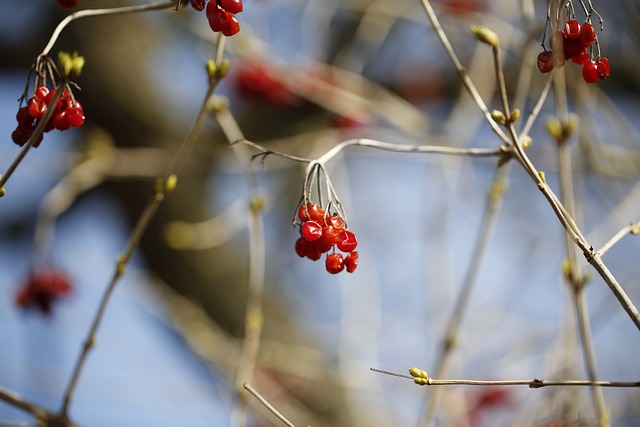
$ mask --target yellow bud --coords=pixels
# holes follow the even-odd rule
[[[225,77],[228,73],[230,69],[231,65],[229,60],[227,59],[223,59],[225,60],[222,60],[218,67],[216,74],[217,79],[221,79]]]
[[[6,194],[6,190],[3,186],[1,189],[0,187],[0,197],[4,197]]]
[[[502,112],[498,110],[493,110],[491,114],[492,119],[497,123],[501,125],[505,125],[507,121],[506,117],[503,112]]]
[[[253,213],[260,213],[264,208],[266,204],[265,198],[259,195],[254,195],[251,200],[250,204],[250,208]]]
[[[217,67],[214,60],[210,59],[206,62],[206,71],[209,78],[213,78],[214,77],[216,73]]]
[[[540,178],[542,183],[546,183],[546,179],[545,174],[543,171],[539,171],[538,174]]]
[[[567,281],[572,282],[573,280],[573,268],[571,263],[569,259],[565,259],[562,264],[562,273],[565,278]]]
[[[229,105],[229,99],[223,96],[213,96],[208,99],[206,106],[207,110],[211,112],[216,113],[223,111],[227,109]]]
[[[418,378],[414,378],[414,383],[421,386],[424,386],[429,384],[429,380],[428,378],[416,377]]]
[[[532,139],[529,135],[525,135],[525,136],[521,138],[521,144],[523,148],[530,148],[532,144]]]
[[[556,117],[552,117],[547,120],[547,130],[552,137],[558,142],[562,141],[563,137],[563,129],[561,123]]]
[[[71,62],[71,64],[70,77],[74,78],[78,77],[81,73],[85,64],[85,59],[82,55],[81,57],[77,52],[74,52]]]
[[[178,180],[177,176],[175,174],[171,174],[166,180],[164,186],[164,190],[165,194],[169,194],[170,193],[176,188]]]
[[[478,25],[472,25],[471,30],[474,36],[480,41],[484,43],[488,44],[494,48],[497,48],[499,44],[499,38],[497,34],[492,30],[486,27]]]
[[[510,120],[512,123],[516,121],[517,121],[521,114],[521,112],[520,110],[516,108],[511,112],[511,116]]]
[[[577,115],[573,114],[571,114],[567,122],[563,128],[563,135],[567,138],[569,138],[574,132],[575,131],[579,124],[579,119]]]
[[[415,378],[419,378],[428,379],[429,377],[427,372],[423,370],[416,367],[414,367],[409,369],[409,372],[411,376]]]
[[[70,76],[73,66],[73,62],[70,54],[61,51],[58,55],[58,62],[57,64],[60,75],[65,78]]]

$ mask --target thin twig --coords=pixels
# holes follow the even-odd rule
[[[482,386],[509,386],[524,385],[534,389],[551,386],[558,386],[562,387],[567,386],[584,386],[591,387],[595,386],[617,388],[636,388],[640,387],[640,381],[634,382],[577,380],[545,380],[538,378],[531,380],[526,379],[518,380],[480,380],[458,379],[452,379],[440,380],[429,377],[424,379],[421,385],[438,386],[459,385]],[[408,379],[415,381],[417,379],[411,376],[371,367],[370,370],[377,373]]]
[[[201,131],[205,119],[208,113],[207,108],[207,102],[213,93],[219,80],[215,77],[210,77],[208,86],[198,115],[192,127],[185,137],[177,154],[164,176],[159,182],[132,230],[128,243],[123,253],[118,258],[114,273],[101,299],[99,307],[94,317],[80,354],[75,365],[68,385],[66,389],[60,413],[63,418],[67,418],[68,409],[83,366],[90,350],[94,346],[96,334],[102,320],[111,296],[119,280],[124,273],[127,265],[134,253],[160,205],[177,181],[177,175],[181,169],[187,156],[192,150]]]
[[[625,236],[629,234],[635,235],[640,234],[640,221],[627,225],[620,230],[608,241],[597,251],[601,256],[603,255],[616,244]]]
[[[246,383],[242,386],[261,403],[273,414],[286,425],[289,427],[294,427],[296,426],[287,419],[287,418],[274,408],[264,397],[249,384]]]

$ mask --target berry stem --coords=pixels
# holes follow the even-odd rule
[[[172,8],[176,6],[177,1],[166,1],[166,2],[135,6],[130,6],[115,8],[81,10],[73,13],[64,18],[58,25],[52,34],[49,41],[40,55],[40,57],[47,56],[55,44],[61,33],[68,24],[77,19],[88,17],[114,15],[118,15],[136,13],[166,9]]]

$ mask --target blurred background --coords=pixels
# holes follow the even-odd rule
[[[252,396],[237,397],[238,381],[244,378],[297,426],[414,426],[436,392],[402,379],[370,372],[373,367],[404,373],[412,366],[434,371],[454,307],[472,260],[497,168],[497,159],[382,152],[367,148],[348,148],[329,163],[329,174],[359,241],[360,265],[354,274],[328,275],[322,262],[298,258],[293,246],[300,233],[290,225],[302,192],[305,165],[274,156],[251,163],[257,189],[247,179],[248,158],[233,151],[214,117],[210,117],[173,193],[160,208],[113,297],[79,383],[70,412],[73,421],[84,426],[172,426],[279,425]],[[66,385],[97,306],[134,223],[195,118],[206,89],[204,63],[215,55],[216,38],[202,12],[185,9],[79,20],[69,25],[53,50],[79,51],[87,60],[76,94],[88,118],[83,128],[46,134],[40,147],[30,152],[8,184],[0,208],[0,385],[52,410],[59,408]],[[270,149],[315,159],[344,139],[366,137],[393,143],[495,148],[500,144],[463,88],[419,1],[246,0],[239,20],[242,32],[227,41],[225,54],[232,68],[215,93],[229,98],[229,109],[247,138]],[[516,164],[508,174],[504,200],[489,237],[443,379],[586,379],[570,293],[561,272],[566,253],[563,231],[549,206],[526,174]],[[631,1],[593,2],[605,25],[598,33],[601,51],[611,62],[611,79],[586,86],[575,63],[564,66],[569,109],[580,117],[580,127],[570,142],[578,223],[596,249],[627,224],[640,218],[638,64],[638,3]],[[499,108],[491,50],[473,39],[468,26],[479,23],[495,30],[501,38],[510,99],[527,117],[546,80],[535,68],[546,17],[547,2],[527,0],[442,0],[432,3],[444,29],[490,110]],[[432,426],[534,426],[597,425],[591,394],[587,388],[451,387],[442,390]],[[20,150],[9,139],[30,66],[66,13],[53,0],[0,1],[0,168],[4,171]],[[640,373],[640,335],[602,280],[580,259],[592,277],[584,290],[599,379],[634,382]],[[54,303],[49,314],[15,304],[30,269],[45,264],[68,276],[73,289]],[[640,239],[629,235],[603,257],[634,303],[640,304]],[[547,118],[555,114],[553,89],[530,133],[533,143],[528,153],[555,190],[558,186],[558,149],[544,128]],[[250,201],[256,190],[265,201],[262,220],[265,274],[261,289],[248,288]],[[613,426],[640,425],[640,391],[614,388],[603,390]],[[9,425],[36,424],[31,416],[0,401],[0,422]],[[257,356],[247,358],[247,305],[259,319]],[[77,9],[131,5],[145,2],[80,0]]]

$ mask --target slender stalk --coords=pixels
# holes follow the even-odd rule
[[[272,406],[264,397],[249,384],[247,382],[242,386],[262,404],[273,414],[286,425],[289,427],[294,427],[296,426],[292,423],[283,415]]]
[[[620,230],[608,241],[599,249],[596,251],[602,256],[617,243],[625,236],[629,234],[635,235],[640,234],[640,221],[629,224],[628,226],[624,227]]]
[[[252,379],[255,371],[263,327],[263,303],[265,264],[265,247],[264,230],[261,211],[264,205],[264,201],[258,190],[255,175],[251,167],[252,156],[247,146],[231,144],[235,141],[246,139],[228,108],[216,110],[215,116],[222,129],[233,148],[239,163],[243,166],[244,172],[251,195],[248,223],[249,237],[249,264],[248,295],[245,314],[245,334],[236,377],[236,385],[238,389],[244,384],[245,388]],[[234,425],[240,427],[246,425],[246,414],[245,399],[239,394],[234,414]]]
[[[534,389],[545,387],[558,386],[564,387],[569,386],[579,387],[583,386],[590,387],[596,386],[600,387],[623,388],[640,388],[640,381],[632,382],[611,381],[571,380],[545,380],[538,378],[531,380],[526,379],[512,380],[480,380],[458,379],[451,379],[441,380],[429,377],[424,379],[420,385],[438,386],[459,385],[482,386],[511,386],[524,385]],[[370,370],[377,373],[408,379],[415,381],[417,379],[412,376],[371,367]]]
[[[1,400],[13,406],[33,415],[37,420],[43,420],[55,418],[55,415],[46,409],[28,401],[21,396],[0,386],[0,400]]]
[[[74,367],[70,380],[66,389],[60,413],[63,419],[68,419],[68,409],[83,367],[90,350],[95,343],[95,338],[111,296],[119,280],[124,273],[128,263],[139,244],[150,223],[162,202],[175,184],[177,175],[180,171],[187,157],[194,147],[208,113],[207,108],[207,102],[213,93],[218,82],[215,77],[211,77],[198,115],[193,126],[185,137],[178,153],[162,179],[155,188],[143,211],[137,221],[132,231],[128,242],[123,253],[118,258],[114,273],[104,292],[79,356]]]

